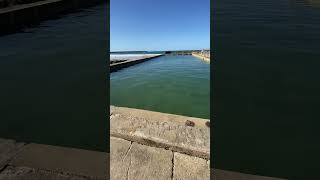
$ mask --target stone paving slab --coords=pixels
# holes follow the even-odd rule
[[[173,154],[171,151],[160,148],[152,147],[147,146],[139,144],[135,142],[132,143],[128,141],[122,139],[116,138],[111,137],[110,141],[111,143],[111,164],[110,179],[113,180],[129,179],[134,180],[167,180],[172,179],[172,162]]]
[[[201,157],[207,159],[210,157],[210,128],[205,125],[209,120],[205,119],[190,117],[176,115],[129,108],[111,106],[110,125],[110,132],[111,136],[118,137],[150,146],[153,146],[165,148],[178,152],[180,152],[194,156]],[[195,126],[186,126],[186,120],[192,121]]]
[[[130,159],[130,164],[128,174],[128,179],[145,180],[157,180],[159,179],[164,180],[168,180],[172,178],[172,162],[173,154],[171,151],[160,148],[157,148],[143,145],[133,142],[132,146],[129,152],[129,156],[126,157]]]
[[[126,158],[128,154],[129,149],[131,146],[131,142],[123,139],[110,137],[110,179],[113,180],[126,180],[128,175],[128,170],[130,163],[130,158]]]
[[[16,141],[12,140],[4,139],[0,138],[0,170],[7,164],[10,159],[14,157],[17,153],[24,145],[24,143],[17,143]]]
[[[9,165],[15,167],[26,167],[34,169],[40,169],[49,171],[54,172],[60,172],[82,176],[89,177],[95,177],[98,179],[105,179],[109,176],[106,168],[109,160],[105,152],[100,152],[78,149],[47,145],[37,144],[27,144],[12,161],[9,162]]]
[[[176,180],[210,180],[210,161],[208,161],[204,159],[183,154],[179,153],[174,153],[174,160],[173,175],[173,179]]]

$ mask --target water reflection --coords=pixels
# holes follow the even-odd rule
[[[21,141],[72,147],[102,151],[106,150],[105,132],[106,122],[105,110],[108,105],[106,98],[108,90],[104,86],[107,81],[105,70],[107,65],[105,61],[108,42],[103,37],[107,35],[105,24],[107,8],[105,4],[75,13],[69,14],[59,19],[44,21],[38,26],[27,28],[22,32],[0,37],[0,117],[1,121],[0,130],[0,137],[14,139]]]
[[[291,6],[294,7],[307,7],[316,8],[320,8],[320,0],[291,0],[289,1]]]
[[[216,123],[217,127],[214,132],[215,140],[214,150],[215,154],[215,168],[225,169],[254,174],[292,179],[319,179],[319,168],[318,163],[320,159],[320,144],[315,142],[319,140],[320,115],[318,110],[320,99],[320,78],[319,74],[320,64],[319,58],[320,54],[319,48],[320,36],[320,20],[319,1],[286,0],[282,1],[275,0],[261,1],[245,1],[229,0],[227,1],[217,1],[215,20],[216,24],[215,51],[220,52],[215,55],[217,61],[213,61],[215,69],[214,75],[213,112],[217,117]]]

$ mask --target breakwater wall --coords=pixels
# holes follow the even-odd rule
[[[205,61],[209,61],[210,63],[210,52],[206,54],[199,52],[193,52],[192,55],[198,58],[205,60]]]
[[[41,21],[57,17],[63,14],[72,12],[78,9],[92,6],[106,2],[102,0],[43,0],[41,1],[27,1],[30,3],[20,3],[9,5],[6,7],[0,9],[0,35],[11,33],[16,31],[26,26],[30,25],[39,24]]]
[[[192,53],[193,52],[198,50],[182,50],[180,51],[166,51],[165,54],[168,55],[174,55],[172,56],[177,55],[191,55]]]
[[[127,67],[133,66],[133,65],[141,63],[158,57],[163,56],[162,54],[160,55],[152,55],[144,57],[140,57],[135,59],[130,60],[126,60],[119,62],[115,63],[111,63],[110,61],[110,72],[114,72]]]

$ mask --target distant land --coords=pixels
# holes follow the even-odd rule
[[[177,50],[170,50],[154,51],[110,51],[110,53],[119,53],[124,54],[129,53],[127,54],[134,53],[163,53],[169,51],[196,51],[205,50],[209,50],[210,48],[206,49],[191,49],[185,50],[187,49]]]

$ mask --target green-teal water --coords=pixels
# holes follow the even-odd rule
[[[319,1],[295,0],[268,0],[252,1],[225,0],[221,1],[214,1],[212,24],[213,22],[215,60],[213,64],[214,76],[211,83],[215,84],[212,90],[213,98],[214,129],[213,133],[214,141],[213,148],[214,156],[213,167],[221,169],[225,169],[253,174],[303,180],[320,179],[319,169],[320,155],[320,145],[319,141],[320,133],[320,115],[319,111],[320,103],[320,50],[320,10]]]
[[[107,84],[108,80],[106,56],[108,47],[106,23],[107,13],[107,5],[101,5],[63,16],[53,20],[44,21],[40,25],[23,29],[21,32],[0,37],[0,138],[14,139],[19,141],[64,146],[103,151],[107,151],[108,141],[107,123],[108,91]]]
[[[158,58],[152,59],[146,62],[132,66],[110,74],[110,99],[112,105],[135,108],[155,111],[182,115],[210,119],[210,64],[192,56],[163,56]]]

